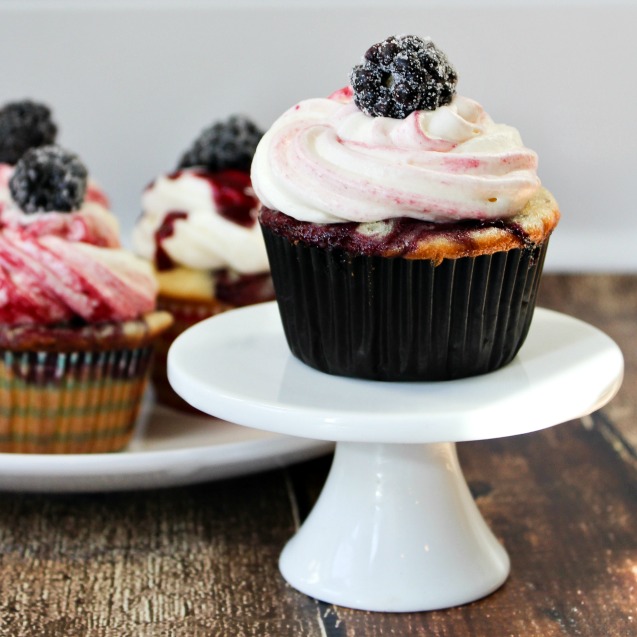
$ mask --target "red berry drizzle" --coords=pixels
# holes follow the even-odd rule
[[[249,174],[235,170],[227,170],[216,173],[202,173],[198,175],[207,180],[211,185],[214,203],[219,214],[227,220],[247,228],[253,227],[257,221],[256,212],[259,203],[256,198],[251,192],[251,183]]]
[[[256,211],[259,204],[256,196],[252,193],[250,175],[242,171],[229,169],[212,173],[201,169],[195,169],[188,171],[193,175],[207,182],[210,186],[215,210],[224,218],[241,226],[249,228],[254,226],[257,221]],[[186,170],[178,170],[168,176],[168,179],[178,179]]]
[[[191,170],[191,174],[205,181],[210,185],[214,208],[218,214],[227,220],[243,227],[250,228],[256,224],[258,203],[256,196],[252,193],[250,177],[248,173],[236,170],[226,170],[212,173],[201,170]],[[162,242],[174,234],[176,220],[187,218],[188,213],[183,211],[174,211],[167,214],[161,225],[155,233],[156,250],[155,255],[155,262],[157,269],[161,271],[171,269],[175,264],[162,247]],[[179,178],[185,171],[180,169],[167,177],[172,180]]]
[[[160,226],[156,231],[154,236],[156,245],[155,256],[155,263],[157,270],[162,271],[169,270],[174,266],[174,262],[163,248],[163,241],[174,234],[175,227],[175,222],[180,219],[187,219],[188,213],[181,211],[174,211],[168,213]]]

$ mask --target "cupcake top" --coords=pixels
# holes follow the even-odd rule
[[[182,157],[175,171],[158,177],[145,190],[142,196],[142,213],[133,231],[133,247],[138,254],[155,264],[159,272],[181,267],[197,270],[214,270],[229,269],[241,274],[266,273],[269,269],[263,240],[257,221],[259,204],[251,185],[249,170],[255,148],[262,134],[249,119],[239,116],[233,116],[224,122],[218,122],[204,130]]]
[[[0,324],[13,326],[28,325],[52,326],[57,325],[79,325],[136,319],[155,308],[156,285],[151,268],[143,260],[120,248],[118,222],[107,207],[107,199],[98,187],[87,179],[87,170],[77,156],[56,145],[46,145],[29,149],[14,166],[7,163],[0,165]]]
[[[279,118],[261,140],[253,162],[252,179],[255,192],[265,207],[284,213],[299,221],[317,224],[354,223],[364,224],[406,218],[438,224],[465,221],[489,221],[516,217],[540,190],[536,154],[524,146],[516,128],[493,122],[478,102],[456,94],[457,74],[445,56],[429,39],[404,36],[392,37],[370,48],[351,75],[351,85],[326,98],[309,99],[296,104]]]

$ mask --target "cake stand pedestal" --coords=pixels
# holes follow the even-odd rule
[[[377,611],[425,611],[459,605],[483,597],[498,588],[509,575],[509,558],[483,519],[469,491],[456,456],[455,443],[524,433],[546,428],[593,412],[613,397],[621,384],[624,360],[616,344],[604,334],[580,320],[538,308],[526,344],[511,364],[493,373],[468,379],[433,383],[386,383],[325,375],[303,364],[290,355],[274,302],[225,313],[196,324],[177,339],[168,355],[168,376],[175,390],[196,408],[232,422],[286,434],[337,442],[333,465],[322,493],[309,517],[283,550],[279,565],[284,578],[298,590],[320,600],[353,608]]]

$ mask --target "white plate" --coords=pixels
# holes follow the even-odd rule
[[[176,486],[233,477],[279,467],[318,456],[331,450],[332,444],[257,430],[210,417],[185,414],[157,405],[148,399],[141,416],[138,432],[126,451],[108,454],[74,454],[60,455],[0,453],[0,490],[48,492],[85,492],[142,489]]]
[[[198,408],[242,424],[290,434],[297,432],[300,422],[305,435],[338,442],[332,468],[315,507],[281,554],[279,565],[283,577],[300,592],[326,602],[362,610],[408,612],[426,611],[464,604],[491,593],[505,581],[509,572],[509,556],[483,520],[466,484],[452,443],[526,433],[582,416],[602,407],[618,390],[623,376],[623,357],[615,342],[595,328],[569,316],[537,308],[525,345],[509,365],[483,376],[437,383],[391,383],[345,378],[321,373],[294,359],[287,346],[276,305],[263,304],[223,313],[199,323],[178,337],[168,355],[168,375],[176,391]]]

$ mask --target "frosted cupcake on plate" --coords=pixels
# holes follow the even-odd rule
[[[560,216],[552,195],[542,187],[537,175],[537,154],[524,146],[516,128],[493,122],[480,104],[456,93],[457,73],[444,53],[429,39],[401,35],[373,45],[350,74],[351,85],[327,98],[308,99],[293,106],[275,122],[258,145],[252,168],[253,187],[263,205],[260,214],[283,326],[291,351],[304,362],[327,373],[370,379],[394,381],[449,380],[491,372],[510,362],[521,347],[529,329],[549,238]]]
[[[120,247],[117,221],[98,196],[87,197],[87,169],[76,155],[54,144],[29,149],[13,166],[2,171],[8,193],[0,208],[0,451],[26,453],[83,453],[116,451],[125,447],[132,435],[147,380],[154,339],[173,321],[168,313],[155,311],[156,283],[149,264]]]
[[[225,121],[215,123],[203,131],[181,158],[175,171],[157,177],[145,190],[142,197],[142,213],[133,231],[133,247],[136,252],[153,264],[159,285],[158,305],[174,315],[174,325],[165,333],[158,346],[158,353],[153,372],[157,401],[181,409],[190,409],[184,401],[174,393],[167,380],[165,364],[168,347],[180,333],[198,321],[230,309],[272,300],[274,295],[264,242],[257,220],[259,204],[251,185],[250,166],[256,146],[263,133],[247,118],[234,115]]]

